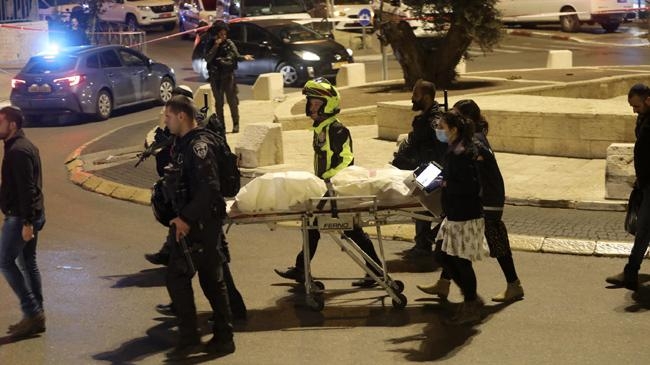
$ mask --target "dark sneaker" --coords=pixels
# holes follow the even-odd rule
[[[378,285],[376,281],[371,277],[367,275],[363,278],[352,282],[352,286],[355,287],[366,288],[370,288],[374,287]]]
[[[198,338],[194,340],[189,342],[185,341],[181,343],[173,349],[166,354],[166,357],[171,360],[181,360],[186,358],[192,355],[200,353],[204,351],[204,346]]]
[[[145,254],[144,256],[146,260],[152,264],[157,265],[167,265],[169,260],[169,256],[160,253],[157,253],[153,254]]]
[[[224,356],[235,352],[236,348],[234,341],[232,339],[228,341],[220,341],[213,337],[205,346],[203,351],[210,355]]]
[[[607,277],[606,280],[607,283],[617,286],[622,287],[624,286],[624,280],[625,280],[623,271],[621,273],[611,276]]]
[[[295,267],[290,267],[283,271],[282,270],[274,269],[275,272],[281,277],[286,279],[295,280],[295,281],[300,283],[304,283],[305,277],[303,270],[298,269]]]
[[[168,304],[160,304],[155,307],[156,311],[161,314],[167,316],[176,316],[176,311],[172,303]]]
[[[29,318],[25,317],[15,324],[10,325],[8,328],[8,329],[7,333],[11,333],[13,331],[17,328],[23,325],[23,321],[24,322]]]
[[[41,312],[32,317],[29,317],[20,322],[12,329],[10,329],[9,333],[11,337],[16,338],[28,337],[37,334],[42,333],[46,331],[45,322],[45,316],[43,312]]]

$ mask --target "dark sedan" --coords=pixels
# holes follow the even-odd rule
[[[289,20],[264,19],[266,20],[250,20],[232,21],[228,24],[230,28],[229,36],[237,46],[240,53],[253,55],[254,61],[239,61],[239,67],[235,75],[239,78],[254,78],[264,73],[277,72],[282,73],[285,86],[297,86],[314,77],[324,77],[334,80],[341,65],[353,62],[352,51],[338,43],[305,26]]]
[[[12,81],[11,104],[22,109],[28,120],[36,122],[46,115],[81,114],[102,120],[108,119],[114,109],[150,101],[166,102],[171,96],[171,92],[175,85],[175,77],[173,69],[163,64],[157,63],[139,52],[122,46],[111,45],[98,47],[88,46],[70,47],[57,52],[49,52],[32,57]]]

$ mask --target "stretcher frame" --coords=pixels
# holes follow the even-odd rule
[[[439,221],[439,216],[422,214],[426,209],[416,202],[407,205],[380,207],[376,196],[342,196],[309,198],[306,211],[265,214],[241,215],[230,215],[227,220],[228,225],[267,223],[271,229],[279,222],[299,222],[303,240],[305,301],[308,307],[316,311],[321,311],[324,307],[324,292],[350,292],[374,290],[385,291],[387,296],[391,298],[393,307],[402,310],[407,304],[407,298],[403,293],[404,285],[401,281],[392,279],[387,271],[381,226],[387,224],[410,224],[415,219],[433,221]],[[349,256],[378,286],[370,288],[336,289],[325,290],[325,286],[321,280],[338,280],[330,278],[316,278],[312,275],[308,231],[314,228],[330,236],[343,252]],[[352,229],[355,224],[361,227],[375,227],[379,252],[380,263],[375,262],[353,241],[344,235],[344,231]],[[377,275],[366,266],[366,261],[381,274]],[[337,209],[336,206],[355,206],[356,208]],[[329,203],[330,209],[321,209],[324,202]]]

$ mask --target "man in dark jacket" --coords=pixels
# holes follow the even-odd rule
[[[436,89],[433,83],[419,79],[414,86],[412,97],[412,110],[422,112],[413,119],[411,131],[406,139],[402,142],[394,155],[393,166],[403,170],[414,170],[421,165],[434,161],[442,164],[442,158],[446,152],[447,144],[439,141],[436,137],[435,126],[441,115],[440,105],[435,100]],[[431,228],[431,222],[424,220],[415,220],[415,246],[406,252],[406,258],[414,258],[431,255],[435,232]]]
[[[45,320],[40,272],[36,260],[36,250],[38,234],[45,224],[42,185],[42,174],[40,157],[38,148],[28,140],[22,129],[24,117],[20,109],[13,107],[5,107],[0,110],[0,139],[4,141],[4,155],[2,163],[0,191],[0,207],[5,217],[0,238],[0,270],[19,299],[24,318],[17,324],[10,326],[9,333],[15,339],[34,335],[45,331]],[[24,267],[19,268],[17,261]]]
[[[215,22],[210,30],[204,37],[208,37],[207,50],[205,57],[209,74],[209,79],[216,103],[217,116],[221,121],[225,121],[224,114],[224,94],[229,106],[233,123],[233,133],[238,133],[239,129],[238,92],[234,74],[236,69],[238,61],[249,61],[254,59],[251,55],[240,55],[235,44],[231,40],[227,39],[228,25],[222,21]]]
[[[650,88],[642,84],[635,84],[628,93],[628,101],[634,112],[638,114],[635,131],[636,137],[634,148],[634,163],[636,180],[634,188],[641,191],[642,201],[637,216],[635,239],[627,264],[622,273],[607,278],[606,282],[616,285],[621,286],[634,291],[638,289],[638,272],[650,242]]]

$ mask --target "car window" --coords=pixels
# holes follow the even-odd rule
[[[269,27],[268,29],[272,34],[286,42],[294,42],[324,39],[324,36],[302,25],[296,23],[292,23],[288,25]]]
[[[64,56],[58,55],[57,56],[51,55],[46,55],[44,56],[40,56],[32,57],[25,67],[24,72],[31,74],[44,74],[64,72],[72,70],[75,68],[77,61],[77,57],[68,55]]]
[[[112,50],[106,50],[106,51],[101,52],[100,57],[102,65],[103,68],[107,68],[120,67],[121,63],[119,58],[116,53]]]
[[[93,54],[95,55],[90,55],[86,60],[86,66],[87,68],[96,69],[100,68],[99,57],[97,54]]]
[[[128,67],[145,66],[146,64],[144,60],[142,58],[135,54],[131,52],[124,50],[120,50],[119,53],[121,59],[123,64]]]
[[[268,42],[269,40],[268,34],[263,30],[255,26],[251,25],[246,25],[246,42],[249,43],[261,43],[265,41]]]
[[[242,31],[242,25],[240,24],[230,24],[228,33],[228,37],[232,40],[236,42],[240,42],[243,40]]]

